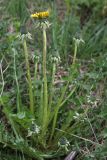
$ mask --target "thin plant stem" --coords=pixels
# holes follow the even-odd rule
[[[3,93],[4,87],[5,82],[4,84],[4,78],[3,74],[2,65],[3,57],[0,63],[0,69],[2,82],[2,86],[0,96],[0,101],[2,101],[2,98],[1,98]],[[2,103],[3,103],[4,102],[2,102]]]
[[[47,127],[50,121],[50,117],[52,106],[53,99],[54,91],[54,82],[56,69],[56,65],[57,64],[53,63],[52,72],[52,78],[51,83],[49,89],[50,89],[49,100],[48,113],[48,122]]]
[[[20,94],[19,84],[16,71],[16,55],[17,53],[15,49],[13,47],[14,57],[14,74],[16,82],[17,92],[17,111],[20,112],[21,110],[20,106],[21,104],[21,100],[20,97],[21,99]]]
[[[67,132],[57,128],[55,128],[56,130],[67,134],[77,138],[91,143],[95,145],[102,146],[102,144],[98,143],[95,142],[89,139],[76,135],[71,133],[67,133]]]
[[[40,112],[39,116],[39,119],[40,123],[43,122],[43,84],[41,86],[41,90],[40,101],[39,114]],[[42,124],[41,123],[41,125],[42,125]]]
[[[48,97],[47,86],[47,82],[46,67],[46,59],[47,45],[46,30],[46,28],[44,24],[43,26],[43,98],[44,104],[43,111],[44,109],[43,115],[44,113],[43,117],[44,115],[43,122],[43,134],[45,134],[47,123],[47,114],[48,108],[47,110],[48,104]]]
[[[2,81],[2,87],[0,95],[0,98],[2,96],[4,88],[4,80],[2,67],[2,60],[3,60],[2,58],[0,65],[0,69]]]
[[[99,143],[98,139],[95,132],[93,127],[90,121],[87,113],[85,113],[86,115],[87,120],[89,124],[92,131],[97,143]]]
[[[75,86],[65,99],[59,106],[60,107],[64,105],[74,92],[76,89],[76,88]]]
[[[33,96],[32,83],[30,69],[29,61],[28,54],[27,46],[25,38],[23,41],[24,51],[25,55],[25,59],[27,71],[27,75],[29,88],[29,92],[30,106],[30,110],[33,115],[34,113],[34,101]]]
[[[53,96],[54,92],[53,88],[55,76],[56,69],[56,65],[57,64],[53,63],[52,74],[52,79],[50,87],[50,91],[49,104],[49,111],[51,109],[52,101]]]
[[[36,83],[37,75],[37,71],[38,61],[37,63],[36,61],[35,66],[34,79],[34,92],[35,100],[34,98],[35,109],[36,107]]]
[[[9,65],[3,70],[2,67],[2,63],[4,58],[4,56],[0,62],[0,71],[1,77],[2,83],[1,81],[2,85],[0,93],[0,103],[3,105],[2,95],[4,90],[5,83],[4,78],[4,74],[7,69],[8,69]]]
[[[73,59],[73,63],[71,64],[75,64],[76,60],[77,51],[78,47],[77,42],[75,41],[74,54]]]

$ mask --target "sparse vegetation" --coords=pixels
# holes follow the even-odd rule
[[[64,159],[70,152],[75,153],[75,159],[80,160],[106,160],[107,156],[107,144],[106,146],[107,132],[106,126],[107,112],[106,106],[107,100],[107,84],[106,86],[107,69],[107,4],[106,0],[63,0],[65,1],[57,0],[46,0],[48,1],[40,0],[31,0],[30,2],[27,0],[4,0],[0,0],[1,5],[0,10],[1,15],[0,20],[0,36],[1,40],[0,47],[0,160],[43,160],[48,159],[57,160]]]

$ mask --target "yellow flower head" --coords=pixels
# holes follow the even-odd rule
[[[49,11],[45,11],[43,12],[37,12],[33,14],[31,14],[32,19],[33,18],[42,19],[49,17]]]

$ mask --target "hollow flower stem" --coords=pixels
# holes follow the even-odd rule
[[[32,83],[30,70],[29,59],[27,47],[26,41],[24,38],[23,43],[25,56],[25,59],[27,71],[27,75],[29,88],[29,92],[30,106],[30,110],[33,115],[34,113],[34,103],[33,96]]]
[[[42,113],[44,113],[43,117],[44,115],[43,122],[43,133],[45,133],[47,124],[47,117],[48,115],[47,114],[48,100],[47,83],[47,79],[46,70],[46,59],[47,45],[46,29],[45,25],[43,25],[43,26],[43,98],[44,104],[43,108],[44,112]]]
[[[77,53],[78,45],[76,41],[75,44],[74,51],[73,64],[75,64],[76,60]]]

